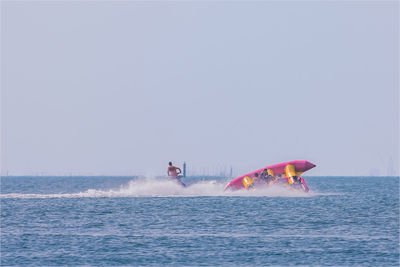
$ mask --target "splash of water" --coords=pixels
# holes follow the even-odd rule
[[[106,190],[89,189],[83,192],[75,193],[43,194],[19,194],[15,193],[5,194],[1,194],[0,198],[102,198],[107,197],[111,198],[130,197],[190,197],[213,196],[229,196],[252,197],[312,197],[322,195],[330,195],[325,193],[320,193],[311,191],[307,193],[300,191],[277,185],[264,188],[258,188],[254,190],[248,190],[224,191],[225,184],[214,180],[197,182],[187,187],[183,187],[174,181],[165,179],[163,180],[152,178],[138,179],[129,181],[128,184],[120,186],[119,188]]]

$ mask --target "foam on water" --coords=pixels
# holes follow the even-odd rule
[[[276,185],[265,188],[258,188],[255,190],[248,190],[224,191],[225,183],[218,182],[214,180],[197,182],[186,187],[183,187],[174,181],[165,179],[146,178],[144,179],[137,179],[131,180],[128,184],[120,186],[119,188],[106,190],[90,189],[84,192],[72,193],[44,194],[22,194],[18,193],[0,194],[0,198],[101,198],[108,197],[112,198],[127,197],[191,197],[214,196],[229,196],[252,197],[311,197],[323,195],[335,195],[331,193],[322,193],[311,191],[307,193],[300,191],[291,189],[287,187]]]

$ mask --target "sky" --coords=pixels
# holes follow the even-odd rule
[[[316,176],[399,175],[399,3],[394,1],[94,1],[1,1],[1,175],[163,175],[170,160],[180,166],[186,161],[189,174],[214,174],[232,169],[235,176],[272,164],[292,160],[308,160],[318,166],[307,173]]]

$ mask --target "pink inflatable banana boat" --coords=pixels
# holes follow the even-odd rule
[[[296,189],[301,189],[308,193],[309,189],[304,180],[301,176],[302,173],[317,166],[307,161],[303,161],[297,160],[296,161],[292,161],[280,163],[268,166],[243,175],[236,178],[232,180],[225,186],[225,190],[230,189],[230,190],[247,189],[259,185],[268,185],[272,183],[282,183],[290,186]],[[271,180],[266,182],[260,182],[259,176],[260,177],[263,171],[267,170],[268,177],[271,177]]]

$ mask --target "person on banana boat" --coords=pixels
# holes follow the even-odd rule
[[[302,187],[302,178],[298,176],[293,176],[293,182],[294,180],[293,184],[291,184],[292,187],[296,189],[301,189]]]
[[[254,174],[256,179],[259,181],[260,179],[259,173],[256,173]]]
[[[255,175],[254,180],[255,184],[261,185],[259,184],[269,185],[273,183],[275,178],[271,175],[269,175],[267,169],[264,169],[260,174],[256,173],[253,175]]]
[[[278,174],[276,177],[276,179],[275,183],[281,184],[285,185],[289,183],[288,182],[286,178],[285,180],[282,176],[282,174]]]
[[[268,172],[267,169],[265,169],[261,172],[260,176],[260,180],[264,182],[268,182],[267,181]]]
[[[299,176],[292,176],[292,183],[289,182],[289,178],[281,178],[281,184],[288,187],[293,190],[298,190],[300,189],[306,191],[304,192],[308,192],[309,190],[309,189],[305,182],[303,178]]]
[[[277,177],[270,174],[269,175],[268,169],[264,169],[260,175],[261,180],[265,182],[268,185],[270,185],[276,182],[277,178]]]
[[[265,183],[266,182],[259,178],[261,177],[260,176],[259,173],[254,173],[254,176],[252,178],[248,176],[247,176],[243,179],[246,179],[246,183],[245,187],[248,189],[254,189],[256,187],[260,186],[260,185]]]
[[[260,178],[258,173],[256,173],[254,174],[253,183],[256,184],[260,184],[262,181]]]
[[[277,177],[272,175],[268,175],[267,177],[267,181],[268,185],[272,185],[273,184],[277,181]]]
[[[269,185],[273,179],[273,178],[270,177],[270,175],[268,175],[268,173],[267,169],[264,169],[262,172],[258,173],[254,173],[253,182],[255,186],[265,185]]]

